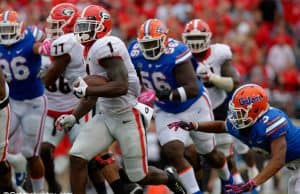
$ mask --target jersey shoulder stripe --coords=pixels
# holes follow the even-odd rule
[[[182,53],[178,56],[176,58],[175,64],[179,64],[187,60],[192,57],[192,54],[188,48],[187,50]]]
[[[279,119],[277,119],[278,120],[274,122],[266,128],[266,132],[267,136],[268,136],[274,133],[287,124],[287,122],[286,118],[282,117],[279,117]],[[276,116],[275,120],[276,118],[277,118]]]

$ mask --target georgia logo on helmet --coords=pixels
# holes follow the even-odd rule
[[[23,33],[25,29],[23,22],[20,17],[18,13],[15,11],[11,10],[9,11],[5,11],[0,14],[0,44],[7,45],[11,45],[17,42],[23,37]]]
[[[75,5],[71,3],[60,3],[55,6],[51,9],[50,13],[47,19],[47,23],[46,32],[48,37],[52,39],[55,39],[64,34],[73,32],[75,23],[77,18],[78,16],[79,18],[79,11]]]
[[[103,37],[110,34],[112,29],[112,20],[110,15],[108,11],[104,8],[100,6],[96,5],[91,5],[84,8],[79,18],[77,19],[74,32],[78,40],[83,44],[90,43],[90,42]]]
[[[204,51],[208,49],[210,44],[212,34],[210,29],[207,23],[200,19],[195,19],[188,22],[185,26],[184,31],[182,34],[182,39],[185,44],[189,47],[192,53],[199,53]]]
[[[252,126],[257,120],[261,116],[268,110],[269,106],[267,94],[261,86],[254,84],[246,84],[236,89],[229,104],[228,119],[237,129],[241,129]]]
[[[159,58],[165,51],[167,47],[168,43],[168,30],[164,24],[163,23],[163,22],[158,19],[147,19],[141,26],[138,32],[138,38],[137,38],[140,48],[142,51],[145,58],[151,60],[155,60]]]

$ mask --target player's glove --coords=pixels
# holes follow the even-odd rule
[[[247,183],[243,183],[235,185],[225,185],[226,191],[228,193],[233,193],[238,194],[251,191],[256,188],[256,182],[255,184],[254,180],[250,179]]]
[[[39,54],[41,55],[50,56],[51,44],[52,43],[50,39],[45,39],[41,44],[39,48]]]
[[[209,82],[210,76],[213,74],[210,68],[206,64],[202,63],[203,64],[199,64],[196,70],[197,76],[199,79],[205,83]]]
[[[179,121],[175,122],[168,124],[168,128],[171,129],[175,130],[176,131],[180,128],[184,130],[189,131],[196,130],[198,127],[198,123],[196,122],[188,122],[182,121]]]
[[[167,89],[163,89],[165,90],[158,90],[154,91],[156,92],[156,97],[160,100],[170,100],[171,90]]]
[[[80,77],[74,82],[73,87],[73,89],[72,87],[74,95],[78,98],[84,98],[86,95],[86,90],[88,86],[84,80],[83,81],[82,77]]]
[[[153,107],[154,103],[157,99],[156,95],[154,90],[148,89],[147,89],[141,93],[138,97],[138,101],[142,103],[151,107]]]
[[[68,115],[64,114],[65,115],[62,115],[56,119],[55,124],[56,129],[62,131],[62,130],[69,131],[74,125],[77,121],[76,117],[72,114]]]

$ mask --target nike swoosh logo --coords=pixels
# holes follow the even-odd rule
[[[123,125],[124,124],[131,122],[131,120],[126,120],[122,121]]]
[[[24,50],[22,49],[19,50],[18,51],[17,49],[16,54],[19,54]]]

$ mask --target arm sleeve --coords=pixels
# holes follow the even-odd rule
[[[266,134],[267,138],[271,141],[281,136],[286,134],[288,130],[288,123],[285,117],[281,117],[279,116],[277,117],[276,117],[272,120],[267,123],[269,123],[266,128]]]
[[[37,27],[35,26],[30,26],[29,28],[32,33],[34,37],[36,42],[37,42],[44,41],[42,40],[46,37],[45,36],[44,32]]]

